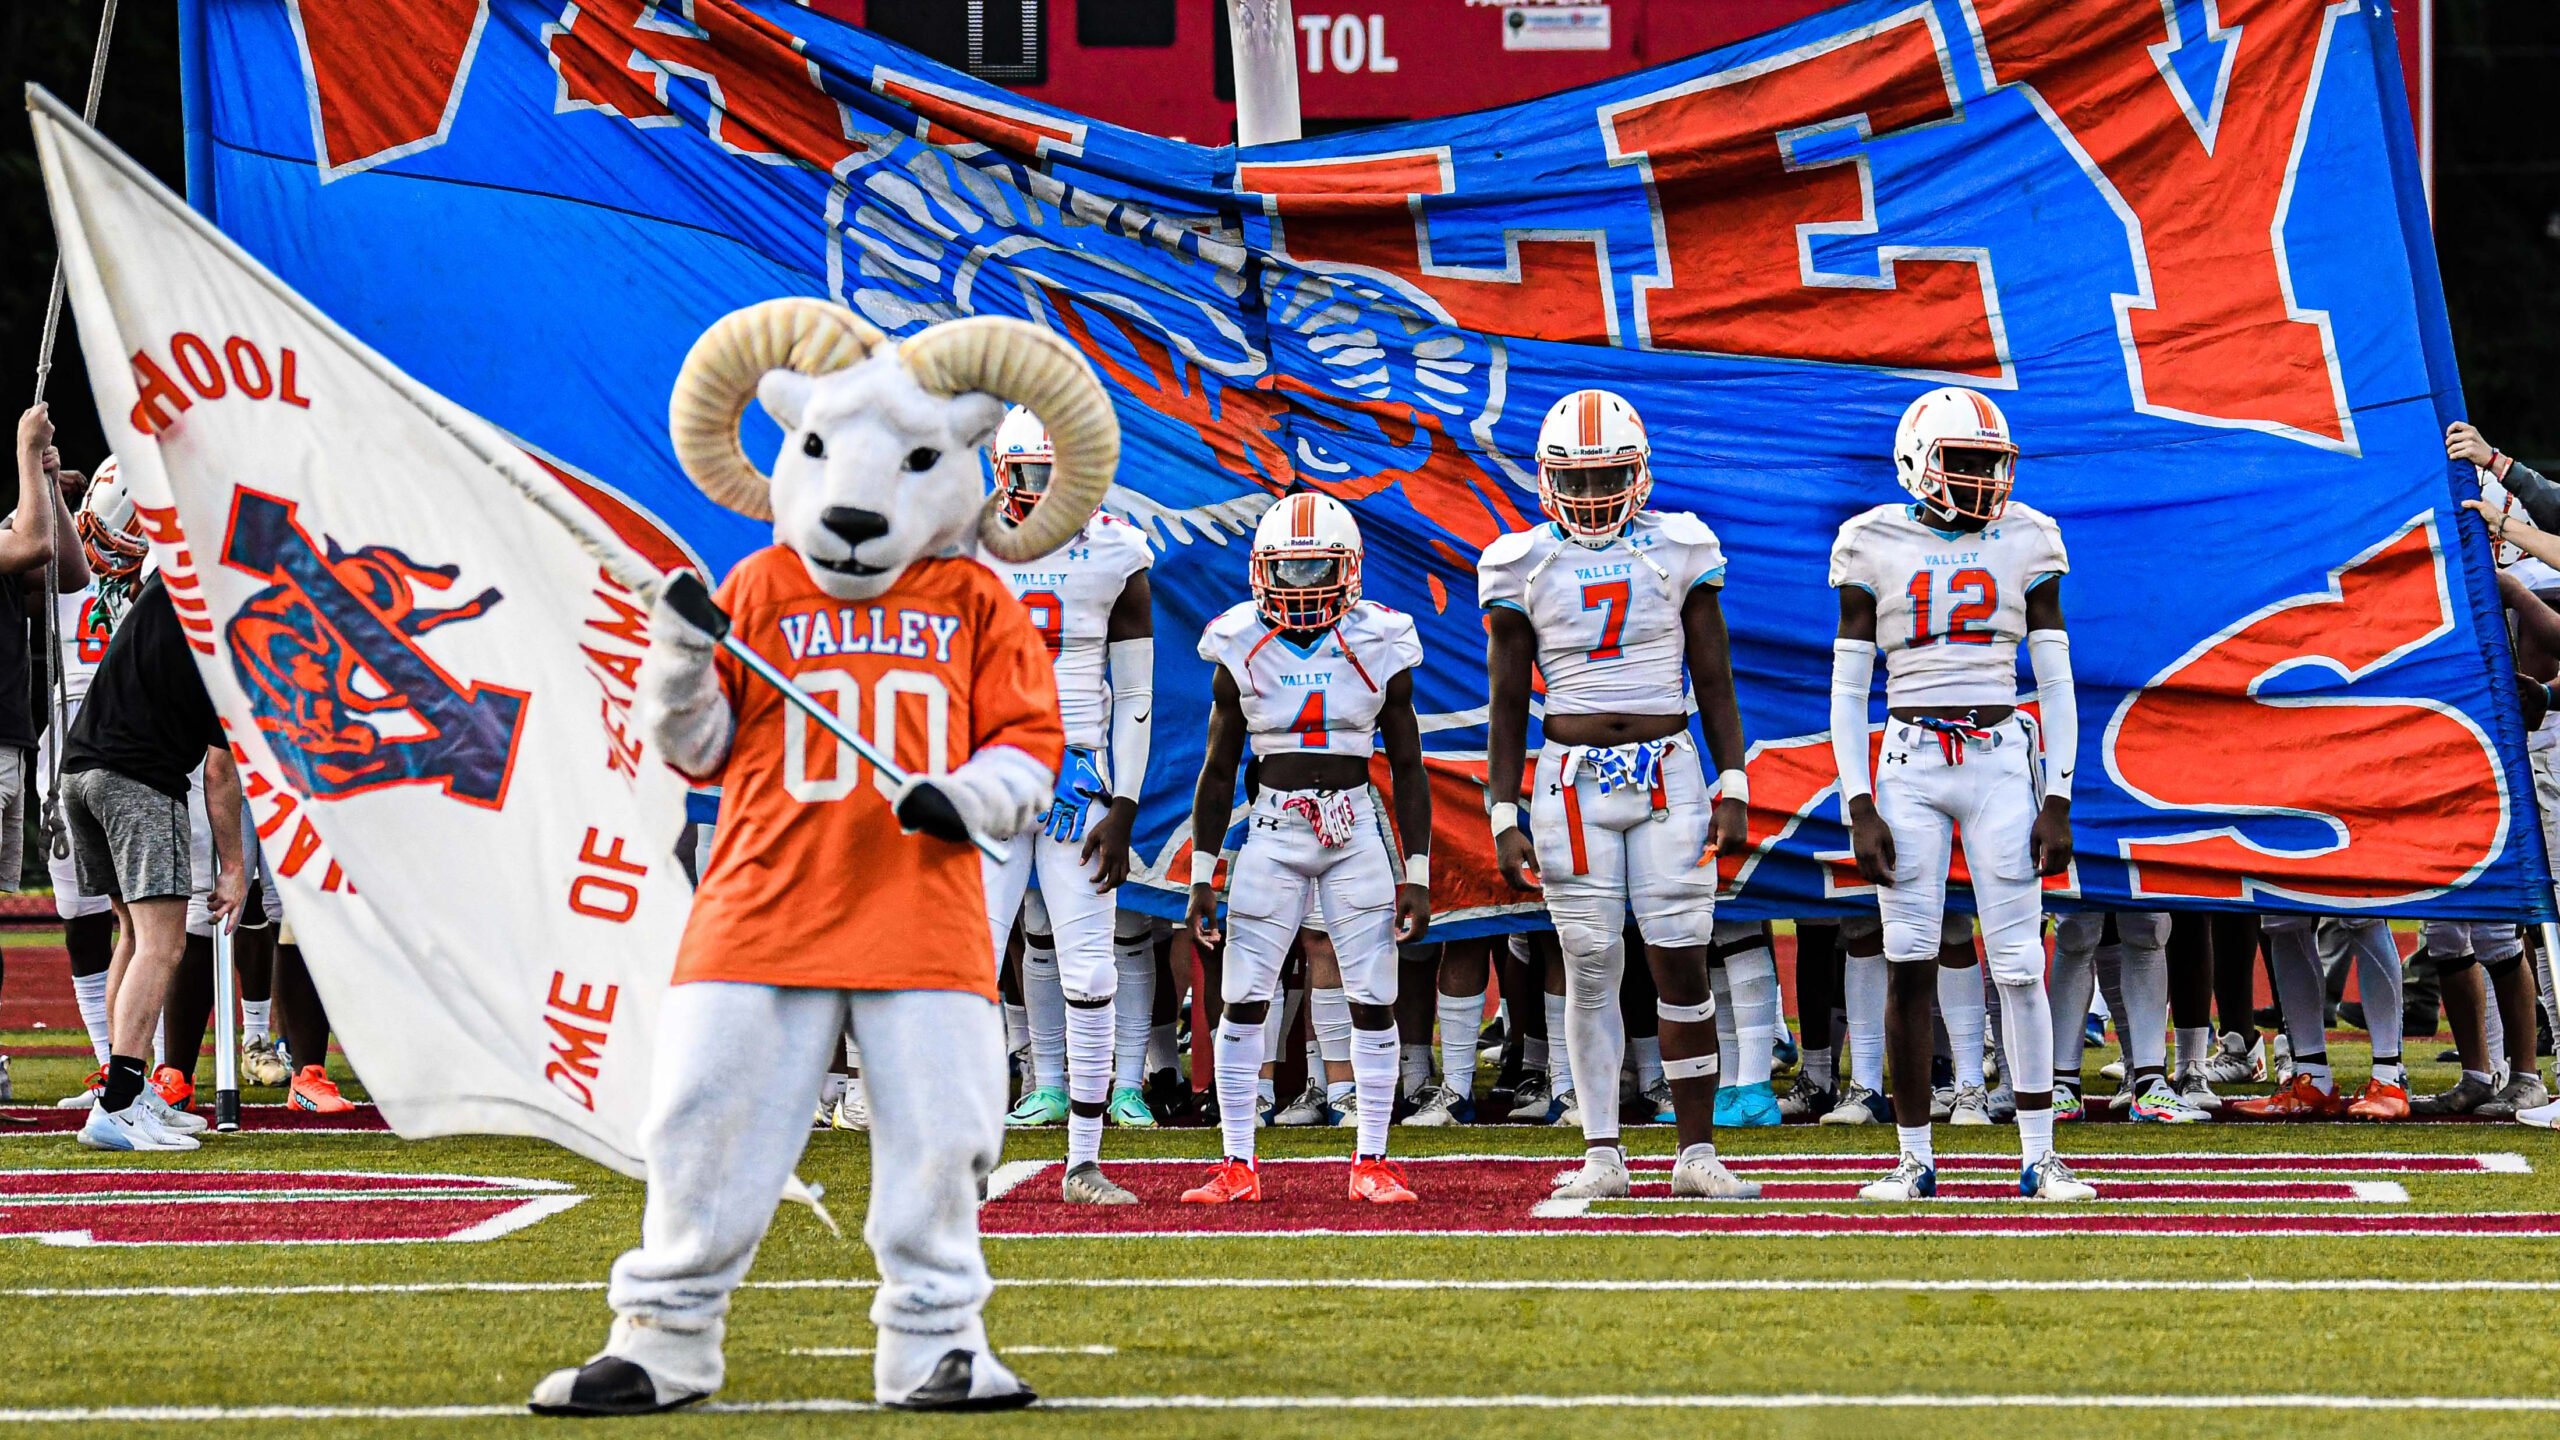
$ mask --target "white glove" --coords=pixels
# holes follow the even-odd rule
[[[914,775],[891,799],[892,809],[901,811],[908,795],[919,788],[939,790],[970,829],[994,839],[1009,839],[1032,827],[1054,802],[1055,774],[1024,751],[1012,746],[993,746],[974,754],[958,768],[941,776]]]
[[[662,596],[653,608],[649,628],[649,646],[638,676],[637,716],[643,735],[662,760],[689,777],[706,780],[722,769],[733,740],[734,719],[714,668],[718,642],[674,612]]]

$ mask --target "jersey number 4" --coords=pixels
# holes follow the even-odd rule
[[[1604,612],[1599,642],[1589,653],[1588,658],[1595,661],[1619,658],[1622,654],[1621,636],[1630,597],[1630,582],[1621,580],[1584,585],[1582,589],[1583,608],[1586,612],[1597,609]]]
[[[1289,729],[1298,736],[1302,748],[1329,748],[1324,691],[1318,690],[1308,694],[1295,718],[1290,722]]]
[[[1925,569],[1916,573],[1906,589],[1913,606],[1913,631],[1909,646],[1916,648],[1941,640],[1963,644],[1991,644],[1997,636],[1978,626],[1998,613],[1997,580],[1985,569],[1969,568],[1958,571],[1946,582],[1947,599],[1954,600],[1968,591],[1971,596],[1951,605],[1946,615],[1946,628],[1942,633],[1932,634],[1934,573]]]

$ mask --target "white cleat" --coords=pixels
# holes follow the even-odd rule
[[[2123,1060],[2120,1058],[2109,1062],[2102,1066],[2100,1073],[2106,1079],[2121,1082],[2125,1080],[2128,1071]]]
[[[2179,1067],[2173,1080],[2173,1085],[2182,1103],[2191,1108],[2210,1114],[2219,1114],[2225,1100],[2212,1090],[2205,1070],[2211,1061]]]
[[[1992,1124],[1989,1097],[1984,1087],[1970,1085],[1956,1088],[1946,1122],[1958,1126],[1988,1126]]]
[[[1358,1121],[1358,1103],[1356,1093],[1347,1096],[1338,1104],[1330,1105],[1332,1117],[1330,1124],[1335,1128],[1356,1128]]]
[[[1735,1176],[1712,1154],[1685,1155],[1676,1163],[1671,1175],[1671,1192],[1675,1198],[1744,1201],[1760,1199],[1762,1188],[1758,1183]]]
[[[1819,1124],[1827,1125],[1869,1125],[1893,1123],[1890,1107],[1884,1096],[1852,1080],[1840,1092],[1838,1104],[1820,1118]]]
[[[1613,1147],[1595,1147],[1587,1152],[1582,1168],[1556,1186],[1552,1194],[1556,1199],[1607,1199],[1626,1198],[1630,1193],[1630,1181],[1623,1152]]]
[[[866,1090],[858,1079],[849,1085],[834,1107],[830,1122],[833,1128],[846,1131],[867,1131],[870,1117]]]
[[[136,1103],[148,1112],[152,1121],[162,1129],[174,1135],[192,1137],[200,1134],[210,1128],[209,1121],[189,1111],[180,1111],[170,1105],[147,1083]]]
[[[1474,1123],[1474,1109],[1472,1099],[1447,1086],[1437,1086],[1426,1092],[1421,1102],[1403,1123],[1410,1126],[1431,1127],[1450,1127]]]
[[[1302,1093],[1273,1115],[1271,1123],[1276,1127],[1320,1126],[1328,1123],[1330,1114],[1325,1083],[1321,1078],[1311,1078]]]
[[[1553,1127],[1580,1130],[1582,1122],[1579,1091],[1566,1091],[1556,1103],[1559,1107],[1551,1123]]]
[[[1088,1161],[1070,1168],[1061,1181],[1061,1198],[1065,1203],[1114,1206],[1138,1204],[1138,1197],[1109,1179],[1095,1162]]]
[[[165,1131],[138,1102],[122,1111],[110,1112],[93,1108],[77,1135],[78,1144],[93,1149],[130,1152],[176,1152],[197,1150],[201,1144],[192,1136]]]
[[[2544,1129],[2560,1129],[2560,1100],[2548,1104],[2518,1111],[2514,1117],[2519,1123]]]
[[[2021,1197],[2029,1200],[2062,1202],[2095,1200],[2098,1193],[2094,1187],[2078,1180],[2055,1153],[2049,1151],[2039,1160],[2022,1169],[2019,1185]]]
[[[1951,1084],[1933,1087],[1931,1094],[1931,1118],[1933,1123],[1948,1123],[1951,1117],[1957,1089]]]
[[[2248,1084],[2267,1079],[2266,1058],[2263,1043],[2254,1032],[2245,1037],[2237,1032],[2222,1034],[2216,1042],[2215,1053],[2201,1063],[2201,1077],[2212,1084]]]
[[[1936,1174],[1933,1166],[1906,1152],[1902,1154],[1896,1166],[1884,1177],[1861,1188],[1857,1197],[1862,1201],[1889,1202],[1911,1202],[1935,1197],[1937,1190]]]
[[[273,1037],[263,1036],[243,1044],[240,1062],[240,1079],[248,1085],[280,1087],[288,1084],[292,1077]]]

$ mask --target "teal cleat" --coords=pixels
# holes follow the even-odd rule
[[[1146,1103],[1142,1091],[1135,1087],[1115,1087],[1111,1094],[1106,1114],[1107,1123],[1126,1128],[1154,1128],[1158,1123],[1155,1116]]]
[[[1779,1126],[1783,1119],[1773,1088],[1766,1082],[1718,1088],[1715,1122],[1719,1128],[1750,1128]]]
[[[1062,1124],[1069,1113],[1069,1098],[1065,1089],[1057,1087],[1040,1087],[1027,1092],[1008,1114],[1005,1122],[1008,1128],[1034,1128]]]

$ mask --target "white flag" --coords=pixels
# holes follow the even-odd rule
[[[250,809],[336,1034],[386,1119],[399,1134],[506,1133],[540,1136],[635,1175],[656,1019],[692,894],[671,852],[683,825],[683,783],[644,749],[631,713],[648,605],[599,568],[641,584],[646,564],[592,538],[602,527],[494,427],[425,389],[330,321],[48,96],[30,92],[36,138],[96,400],[242,771]],[[588,519],[585,545],[549,515]]]

